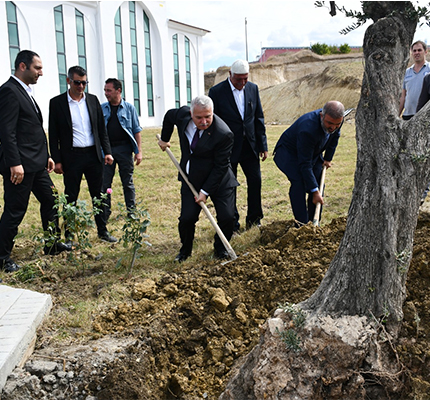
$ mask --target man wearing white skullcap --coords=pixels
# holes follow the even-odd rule
[[[264,117],[257,85],[248,81],[249,65],[247,61],[238,60],[233,63],[229,72],[229,78],[211,88],[209,94],[214,103],[214,113],[223,119],[227,124],[234,134],[234,144],[231,159],[231,164],[236,178],[238,165],[240,164],[247,181],[247,206],[246,227],[249,228],[254,225],[259,226],[263,215],[261,200],[261,181],[260,158],[262,162],[267,158],[268,152],[267,141],[264,121]],[[236,220],[235,231],[240,231],[239,216],[236,206],[235,212]]]
[[[247,61],[241,60],[236,60],[232,65],[230,70],[231,74],[248,74],[249,72],[249,65]]]

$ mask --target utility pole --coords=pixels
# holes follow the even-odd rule
[[[247,19],[245,16],[245,36],[246,52],[246,60],[248,63],[248,49],[247,32]]]

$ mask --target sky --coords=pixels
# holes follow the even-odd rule
[[[210,31],[203,38],[204,71],[216,70],[220,66],[230,66],[236,59],[246,59],[246,48],[248,48],[248,62],[256,61],[261,53],[261,47],[293,47],[310,46],[316,43],[325,43],[329,45],[340,45],[346,43],[351,46],[362,46],[365,32],[371,21],[346,35],[341,35],[340,31],[353,23],[353,19],[345,17],[343,13],[338,12],[334,18],[330,16],[328,7],[329,1],[325,1],[326,8],[315,8],[315,1],[303,0],[232,0],[228,1],[220,0],[209,1],[205,0],[194,1],[174,0],[167,0],[165,4],[168,18]],[[361,10],[360,1],[352,0],[336,1],[339,6],[343,6],[349,10]],[[427,42],[426,37],[430,36],[430,28],[425,26],[417,30],[415,38],[423,40]]]

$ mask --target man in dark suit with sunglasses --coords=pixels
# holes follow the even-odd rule
[[[70,89],[62,94],[51,99],[49,114],[49,139],[51,153],[55,161],[55,172],[63,175],[66,196],[69,203],[75,202],[78,198],[82,176],[86,178],[91,197],[100,199],[102,187],[103,171],[103,164],[112,164],[113,160],[109,141],[100,104],[96,96],[85,92],[85,88],[88,82],[86,70],[79,66],[69,68],[67,80]],[[108,233],[106,225],[101,213],[95,215],[99,239],[108,242],[117,242],[115,238]]]

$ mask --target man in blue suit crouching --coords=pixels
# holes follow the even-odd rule
[[[324,204],[323,197],[319,190],[319,184],[323,166],[329,168],[337,146],[340,135],[340,130],[344,117],[344,105],[337,101],[329,101],[320,109],[305,114],[295,121],[281,136],[275,147],[274,154],[274,160],[279,169],[286,175],[291,184],[289,195],[294,216],[298,224],[305,224],[313,220],[316,204]]]

